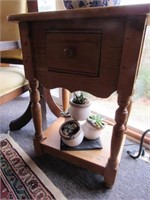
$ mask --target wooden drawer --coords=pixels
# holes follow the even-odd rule
[[[92,33],[75,32],[71,31],[73,32],[47,32],[46,37],[46,59],[48,70],[51,71],[72,74],[76,74],[81,75],[98,77],[99,73],[100,58],[101,42],[101,32],[90,32]]]

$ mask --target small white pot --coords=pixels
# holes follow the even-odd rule
[[[71,108],[70,106],[69,111],[69,112],[72,118],[78,121],[82,121],[87,119],[90,113],[90,110],[91,102],[90,100],[88,104],[77,104],[72,102],[72,98],[70,101]]]
[[[101,132],[103,128],[99,129],[98,129],[92,125],[86,120],[85,124],[84,122],[82,129],[83,128],[84,133],[84,137],[91,140],[98,139],[96,138],[100,137]]]
[[[79,145],[83,140],[84,136],[83,131],[82,131],[79,123],[75,120],[67,120],[69,121],[64,122],[61,126],[59,130],[60,135],[63,142],[67,145],[71,147],[74,147]],[[69,137],[65,135],[64,135],[62,130],[64,125],[68,124],[67,123],[73,122],[75,121],[78,126],[79,126],[79,130],[71,137]]]

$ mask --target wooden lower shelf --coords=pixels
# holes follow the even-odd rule
[[[105,128],[100,135],[101,142],[103,147],[103,149],[99,150],[94,150],[68,151],[60,150],[60,141],[59,128],[61,124],[65,121],[64,118],[60,117],[47,129],[43,133],[45,138],[41,143],[43,152],[60,158],[65,160],[82,167],[86,168],[102,175],[104,174],[104,172],[108,159],[110,155],[110,147],[112,132],[112,126],[108,125],[107,124]]]

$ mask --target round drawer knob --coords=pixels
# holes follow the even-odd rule
[[[70,47],[69,48],[65,48],[64,51],[64,56],[69,57],[67,58],[71,58],[75,57],[75,49]]]

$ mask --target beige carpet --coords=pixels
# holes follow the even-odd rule
[[[63,200],[67,199],[64,196],[47,177],[42,171],[31,159],[19,146],[8,134],[0,134],[0,151],[1,167],[0,171],[1,175],[1,194],[0,199],[34,199],[47,200],[54,199],[59,200]]]

